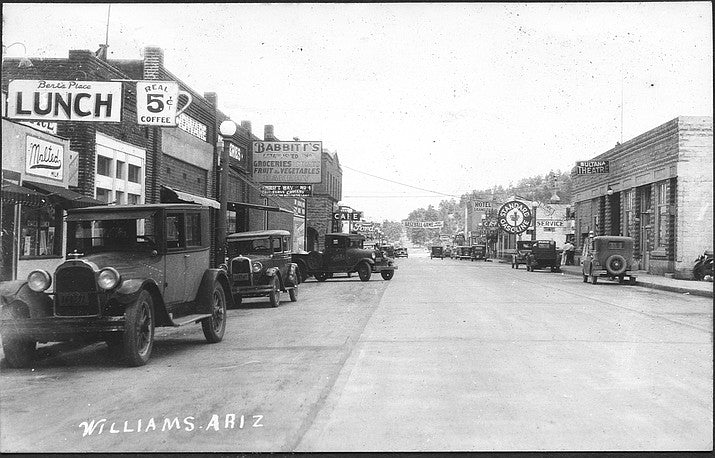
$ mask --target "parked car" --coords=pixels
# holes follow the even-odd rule
[[[75,339],[105,341],[113,354],[121,356],[129,366],[145,365],[151,357],[156,326],[179,326],[201,322],[206,341],[213,343],[222,341],[226,326],[226,309],[232,302],[228,276],[223,269],[209,267],[210,240],[208,207],[190,204],[156,204],[148,205],[100,206],[67,210],[67,260],[57,267],[53,275],[42,269],[32,271],[26,279],[0,283],[0,331],[6,360],[11,367],[25,367],[32,364],[37,342],[69,341]]]
[[[400,247],[395,249],[395,258],[402,257],[408,258],[408,249],[404,247]]]
[[[465,259],[471,259],[471,246],[456,246],[453,250],[455,258],[460,260]]]
[[[440,246],[432,246],[431,248],[430,255],[430,259],[437,258],[443,259],[445,256],[445,250],[444,247]],[[448,252],[446,255],[449,256]]]
[[[516,250],[514,254],[512,254],[512,260],[511,267],[517,269],[518,269],[520,264],[526,264],[526,261],[529,254],[534,241],[530,240],[525,240],[521,241],[517,241],[517,245]]]
[[[637,278],[629,272],[633,267],[633,261],[634,239],[630,237],[616,236],[598,236],[590,239],[584,248],[582,259],[582,274],[584,283],[589,281],[593,284],[597,283],[598,277],[606,277],[624,284],[626,277],[631,285],[635,284]]]
[[[287,292],[292,302],[297,301],[297,287],[300,282],[297,264],[292,262],[291,245],[291,232],[283,230],[266,230],[230,234],[227,238],[227,257],[224,267],[229,275],[232,293],[236,304],[240,304],[243,297],[253,297],[268,296],[272,307],[277,307],[280,303],[280,292]]]
[[[551,272],[556,272],[560,271],[560,265],[561,257],[556,248],[556,242],[552,240],[537,240],[532,244],[530,253],[526,256],[526,265],[527,271],[535,271],[535,269],[550,268]]]
[[[395,256],[395,249],[394,245],[388,244],[384,244],[386,245],[381,245],[379,246],[379,250],[383,252],[387,257],[394,258]]]
[[[451,246],[445,246],[443,252],[443,257],[453,258],[453,253],[452,248]]]
[[[487,260],[486,253],[486,245],[472,245],[471,248],[471,257],[472,261],[481,259],[482,260],[486,261]]]
[[[379,273],[384,280],[390,280],[397,269],[392,260],[378,250],[369,250],[363,248],[365,237],[358,234],[330,233],[325,236],[325,252],[313,251],[305,254],[301,253],[294,253],[292,259],[297,264],[302,276],[306,277],[312,275],[319,281],[324,281],[337,273],[345,273],[350,274],[356,271],[361,281],[369,281],[373,273]]]

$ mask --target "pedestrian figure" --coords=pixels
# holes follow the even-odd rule
[[[562,255],[561,265],[573,265],[574,259],[574,254],[575,246],[568,240],[564,245]]]

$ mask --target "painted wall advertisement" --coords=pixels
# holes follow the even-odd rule
[[[64,165],[64,149],[63,145],[54,143],[28,135],[26,139],[25,173],[57,180],[63,180]]]
[[[121,122],[122,96],[122,82],[25,80],[14,80],[9,82],[8,89],[8,106],[7,117],[12,119],[48,121]]]
[[[301,198],[312,196],[312,185],[261,185],[260,192],[261,197],[276,196]]]
[[[255,180],[261,183],[290,184],[308,184],[321,182],[321,165],[322,141],[292,141],[288,142],[276,141],[253,141],[253,176]]]

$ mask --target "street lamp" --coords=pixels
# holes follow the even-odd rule
[[[612,196],[614,193],[614,191],[610,185],[607,188],[606,194],[609,196]]]
[[[532,216],[533,224],[532,241],[536,241],[536,226],[537,228],[536,216],[537,208],[539,204],[540,203],[535,200],[531,202],[532,206]]]
[[[225,257],[225,247],[227,232],[227,214],[228,198],[227,194],[229,174],[229,154],[230,144],[227,139],[235,134],[237,127],[236,123],[229,119],[222,122],[219,127],[223,142],[220,158],[219,193],[219,199],[220,207],[217,222],[216,234],[217,238],[217,254],[218,252],[217,263],[222,263]]]
[[[33,65],[29,58],[27,57],[27,53],[26,48],[24,44],[20,42],[15,42],[9,45],[2,45],[2,57],[4,61],[7,50],[15,45],[19,45],[23,47],[23,56],[19,62],[18,67],[21,68],[33,67]]]

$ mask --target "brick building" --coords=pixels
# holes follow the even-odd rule
[[[705,250],[713,248],[713,138],[712,117],[689,117],[678,117],[589,160],[596,161],[609,161],[609,173],[586,175],[572,174],[576,218],[575,231],[578,252],[591,231],[595,235],[623,235],[635,238],[635,256],[640,268],[656,274],[672,273],[678,278],[690,278],[694,259]]]
[[[338,203],[342,197],[342,170],[337,153],[333,153],[323,148],[321,159],[321,183],[313,185],[313,195],[305,200],[306,226],[306,250],[308,251],[324,249],[324,235],[335,230],[332,226],[332,213],[339,210]]]

